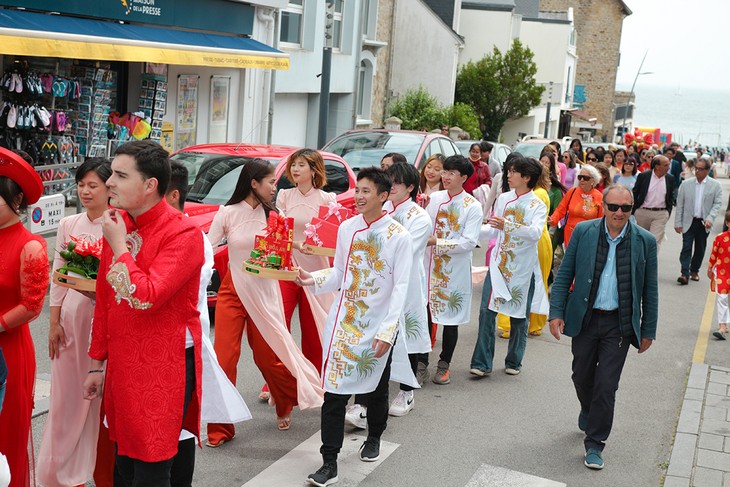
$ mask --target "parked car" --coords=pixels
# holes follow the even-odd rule
[[[542,150],[553,139],[532,138],[534,139],[525,140],[519,143],[513,148],[513,152],[517,152],[526,157],[530,157],[539,158]]]
[[[292,184],[284,175],[286,159],[299,148],[275,145],[217,144],[208,144],[188,147],[172,155],[171,159],[182,162],[188,168],[190,189],[185,205],[185,211],[194,223],[207,233],[219,206],[225,204],[230,198],[234,190],[242,168],[247,162],[255,158],[266,159],[276,166],[277,189],[291,188]],[[356,177],[352,170],[342,158],[334,154],[320,151],[323,157],[327,174],[327,185],[322,189],[337,194],[337,202],[349,208],[355,208],[354,199]],[[221,280],[226,274],[228,267],[228,256],[227,247],[221,245],[216,253],[213,278],[208,288],[208,304],[212,319]]]
[[[493,145],[493,149],[490,155],[490,160],[494,160],[498,163],[500,168],[502,168],[507,157],[513,150],[508,145],[490,141],[489,143]],[[472,144],[482,142],[477,140],[461,140],[455,141],[455,145],[459,148],[461,154],[468,158],[469,156],[469,150]]]
[[[347,162],[354,171],[358,171],[363,167],[379,166],[381,158],[388,153],[394,152],[403,154],[409,162],[419,168],[431,155],[439,153],[447,157],[453,155],[460,154],[459,149],[450,138],[440,134],[434,133],[414,131],[403,131],[379,129],[371,129],[367,130],[354,130],[348,131],[336,137],[326,144],[322,150],[339,155]]]

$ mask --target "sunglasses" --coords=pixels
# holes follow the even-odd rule
[[[587,157],[587,161],[592,162],[596,162],[597,160],[597,158],[593,157],[594,158],[589,157],[588,159]]]
[[[585,175],[578,175],[577,178],[578,180],[583,181],[589,181],[593,179],[591,176]]]
[[[621,208],[622,212],[627,213],[631,211],[633,206],[632,204],[625,204],[623,205],[606,203],[607,209],[612,212],[616,212]]]

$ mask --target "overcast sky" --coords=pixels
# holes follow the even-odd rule
[[[619,89],[630,89],[647,48],[648,54],[641,71],[654,73],[640,76],[637,83],[647,85],[668,84],[673,87],[694,87],[725,89],[730,90],[730,0],[624,0],[633,13],[624,19],[623,25],[620,66],[618,72],[617,85]]]

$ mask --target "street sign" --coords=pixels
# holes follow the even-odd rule
[[[61,194],[42,196],[38,202],[28,207],[28,218],[29,230],[34,234],[40,234],[57,230],[60,220],[64,217],[65,211],[65,197]]]

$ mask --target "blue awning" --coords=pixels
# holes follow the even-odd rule
[[[0,53],[29,56],[40,56],[111,61],[148,62],[168,64],[241,68],[289,69],[288,55],[253,39],[130,24],[6,9],[0,11]]]

